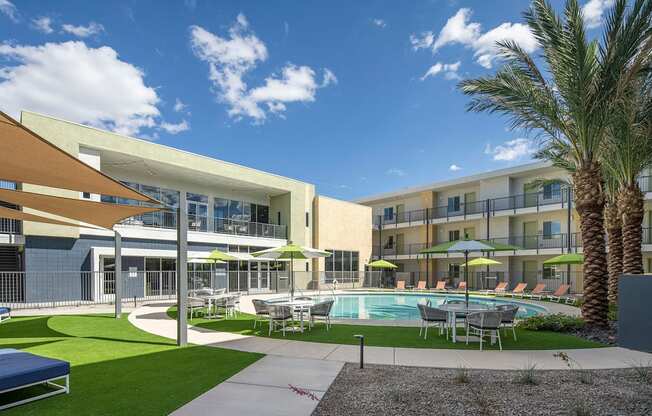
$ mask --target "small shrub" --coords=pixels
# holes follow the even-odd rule
[[[649,362],[646,364],[642,362],[633,362],[629,367],[634,370],[636,376],[640,382],[645,383],[652,383],[652,371],[651,373],[652,362]]]
[[[559,352],[555,354],[554,353],[554,357],[561,359],[568,367],[571,370],[575,371],[577,375],[580,382],[587,385],[593,384],[593,373],[590,371],[582,369],[581,365],[575,360],[570,357],[567,353],[563,352]]]
[[[573,408],[571,412],[571,415],[576,416],[591,416],[591,410],[587,403],[582,402],[578,402]]]
[[[515,382],[526,385],[536,385],[539,383],[536,374],[537,364],[527,364],[524,368],[518,371],[517,376]]]
[[[469,372],[468,368],[464,366],[460,366],[456,368],[455,372],[454,381],[458,384],[465,384],[469,382],[470,381]]]
[[[618,319],[618,306],[619,305],[611,303],[613,304],[609,304],[608,316],[608,320],[611,321],[617,321]]]
[[[582,318],[569,316],[561,313],[558,314],[538,315],[526,318],[520,321],[517,325],[520,328],[533,331],[569,332],[581,329],[586,324]]]

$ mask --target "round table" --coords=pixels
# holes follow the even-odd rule
[[[293,312],[299,312],[300,320],[300,327],[295,327],[285,328],[286,331],[297,332],[304,332],[304,312],[307,312],[310,316],[310,308],[314,305],[314,301],[310,300],[294,300],[292,301],[286,301],[274,302],[271,304],[276,305],[289,306],[293,308]]]
[[[234,296],[228,293],[222,293],[222,294],[202,296],[199,298],[205,299],[208,303],[208,307],[209,315],[206,316],[206,318],[211,319],[215,319],[223,316],[217,314],[217,301],[226,298]],[[215,313],[214,314],[210,314],[211,309],[213,309]]]
[[[491,309],[489,305],[469,303],[468,306],[464,303],[447,303],[437,306],[438,309],[448,312],[448,323],[450,327],[452,324],[452,337],[453,343],[456,343],[456,318],[458,314],[466,315],[473,312],[477,312],[486,311]]]

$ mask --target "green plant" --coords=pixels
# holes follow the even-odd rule
[[[459,384],[464,384],[468,383],[470,379],[469,375],[469,371],[467,367],[466,367],[462,365],[456,368],[455,372],[454,381]]]
[[[586,403],[582,402],[577,402],[571,411],[571,415],[576,416],[591,416],[591,408]]]
[[[539,382],[536,376],[537,365],[533,363],[528,363],[520,370],[518,370],[517,376],[515,381],[518,383],[528,385],[537,385]]]
[[[554,357],[559,358],[567,365],[570,370],[574,370],[576,373],[580,382],[587,385],[593,384],[593,372],[586,370],[584,370],[578,362],[572,358],[565,352],[559,352],[555,354],[554,353]]]
[[[641,362],[632,362],[629,367],[634,370],[635,374],[639,380],[643,383],[652,383],[652,373],[651,369],[652,365],[652,362],[645,363]]]
[[[582,328],[586,324],[582,318],[569,316],[561,313],[558,314],[538,315],[526,318],[520,321],[517,325],[520,328],[533,331],[571,332]]]
[[[609,321],[617,321],[618,319],[618,305],[616,304],[610,304],[609,307],[608,317]]]

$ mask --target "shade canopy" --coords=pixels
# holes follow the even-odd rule
[[[390,262],[380,259],[382,260],[377,260],[372,262],[368,264],[369,267],[385,269],[394,269],[398,268],[398,266]]]
[[[106,175],[52,144],[34,132],[27,128],[4,113],[0,112],[0,178],[10,181],[40,185],[56,188],[121,197],[129,199],[160,204],[159,202],[126,186],[118,181]]]
[[[543,264],[548,265],[566,265],[579,264],[583,264],[584,258],[582,254],[574,253],[569,253],[567,254],[560,255],[544,261]]]
[[[214,249],[209,255],[206,259],[217,263],[222,262],[239,260],[239,258],[223,252],[217,249]]]
[[[158,211],[161,208],[153,207],[130,205],[120,205],[41,194],[17,191],[8,189],[0,189],[0,200],[67,218],[106,228],[111,228],[115,224],[122,220],[133,216],[150,212]]]
[[[289,259],[294,260],[309,259],[327,257],[332,254],[329,252],[313,248],[305,247],[291,243],[287,245],[263,250],[256,252],[250,254],[255,257],[263,257],[271,259]]]
[[[72,226],[77,227],[80,225],[74,223],[47,217],[25,212],[18,210],[1,206],[0,207],[0,218],[5,218],[24,221],[30,221],[50,224],[68,226]]]
[[[188,263],[199,264],[222,264],[227,262],[220,260],[215,260],[207,258],[192,258],[188,260]]]
[[[518,247],[510,245],[491,242],[484,240],[456,240],[439,244],[423,250],[419,253],[426,254],[462,253],[469,252],[482,252],[505,251],[511,251],[520,249]]]
[[[500,262],[489,258],[483,257],[479,258],[477,258],[469,261],[468,264],[469,267],[479,266],[483,266],[498,265],[503,264]],[[461,265],[461,267],[466,267],[467,263]]]

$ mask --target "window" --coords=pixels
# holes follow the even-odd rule
[[[221,198],[215,198],[214,201],[214,218],[224,219],[228,218],[228,213],[229,201],[225,199]]]
[[[460,199],[459,195],[454,197],[449,197],[448,200],[448,211],[451,212],[455,212],[460,211]]]
[[[543,186],[543,199],[557,199],[561,197],[561,184],[558,182],[554,182],[552,183],[548,183]]]
[[[305,214],[305,226],[308,227],[309,227],[309,214],[307,211]]]
[[[269,223],[269,207],[264,205],[257,205],[257,222],[267,224]]]
[[[394,236],[390,236],[392,235],[388,236],[387,241],[384,248],[388,249],[392,249],[394,246]]]
[[[449,241],[455,241],[460,240],[460,231],[458,230],[450,230],[449,233]]]
[[[90,199],[91,197],[90,193],[88,192],[83,192],[82,196],[84,200],[85,199]]]
[[[543,224],[543,238],[546,239],[560,238],[561,230],[561,225],[559,221],[545,221]]]
[[[277,224],[280,225],[281,225],[281,212],[279,212],[281,211],[277,212]]]
[[[115,294],[115,261],[114,257],[103,257],[102,262],[102,270],[106,273],[102,273],[104,294]]]
[[[460,265],[458,264],[449,264],[449,268],[448,266],[449,272],[449,278],[459,278],[460,276]]]
[[[543,268],[543,279],[550,279],[557,278],[557,271],[555,266],[550,266],[544,265]]]
[[[383,211],[383,216],[384,220],[388,221],[393,220],[394,216],[394,208],[392,207],[385,207]]]
[[[306,262],[305,267],[305,271],[308,272],[309,272],[309,262]]]
[[[333,254],[325,259],[325,272],[350,272],[359,270],[359,252],[355,251],[347,251],[327,249],[327,251]]]
[[[475,229],[474,227],[470,227],[468,228],[464,228],[464,238],[473,239],[475,239]]]

